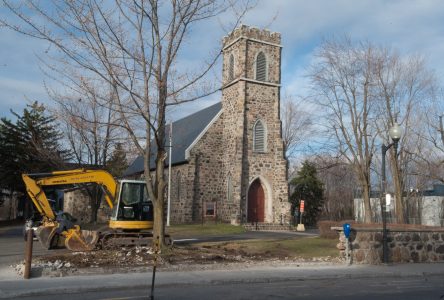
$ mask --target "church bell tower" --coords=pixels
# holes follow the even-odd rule
[[[230,214],[232,222],[282,223],[290,219],[290,205],[288,201],[288,192],[286,170],[287,163],[285,158],[282,137],[280,116],[281,60],[281,34],[242,25],[223,39],[223,79],[222,102],[224,130],[223,134],[224,152],[223,157],[225,174],[227,185],[231,185],[233,195],[228,203],[223,207],[225,214]]]

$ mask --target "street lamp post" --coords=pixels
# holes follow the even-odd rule
[[[439,117],[439,131],[442,143],[444,144],[444,125],[443,120],[444,114],[441,114]]]
[[[382,144],[381,151],[382,149],[382,179],[381,212],[383,227],[383,263],[388,264],[388,253],[387,234],[387,230],[386,207],[386,190],[387,186],[386,177],[386,159],[385,161],[386,152],[393,146],[395,150],[395,159],[396,159],[398,143],[401,137],[402,131],[398,124],[395,122],[393,126],[389,130],[389,135],[393,142],[386,146],[386,145]]]

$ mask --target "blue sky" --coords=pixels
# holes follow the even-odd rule
[[[391,1],[373,0],[348,1],[314,0],[307,1],[297,0],[279,0],[267,1],[259,1],[257,6],[248,14],[243,23],[252,26],[269,29],[281,33],[283,46],[282,69],[283,93],[294,95],[303,94],[307,88],[306,69],[312,58],[313,52],[323,39],[336,35],[340,36],[346,34],[354,39],[367,40],[373,43],[394,48],[405,54],[420,54],[426,58],[430,68],[435,71],[442,85],[444,74],[444,1],[434,0],[395,0]],[[0,27],[0,116],[10,117],[9,109],[20,113],[27,103],[35,100],[50,104],[44,88],[44,76],[40,70],[37,55],[44,55],[48,45],[43,41],[31,39]],[[224,34],[217,21],[213,20],[211,24],[201,24],[193,28],[181,56],[181,65],[192,68],[199,59],[220,46],[220,40]],[[172,118],[176,119],[218,101],[220,96],[216,94],[208,98],[176,109]],[[2,8],[0,15],[8,14]]]

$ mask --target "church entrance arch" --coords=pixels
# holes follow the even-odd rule
[[[248,200],[247,209],[248,207],[247,216],[247,222],[264,222],[265,216],[265,193],[259,178],[252,182],[248,191]]]

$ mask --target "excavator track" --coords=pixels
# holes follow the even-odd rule
[[[123,247],[144,246],[148,246],[152,245],[153,235],[151,231],[128,232],[123,231],[113,230],[98,231],[92,230],[82,230],[77,226],[68,230],[64,231],[63,235],[58,235],[56,226],[40,226],[36,232],[37,237],[44,248],[49,249],[56,248],[60,238],[62,243],[58,247],[63,246],[72,251],[90,251],[98,249],[104,249],[108,250],[113,249],[117,249]],[[165,245],[171,245],[172,241],[170,235],[165,235]]]

